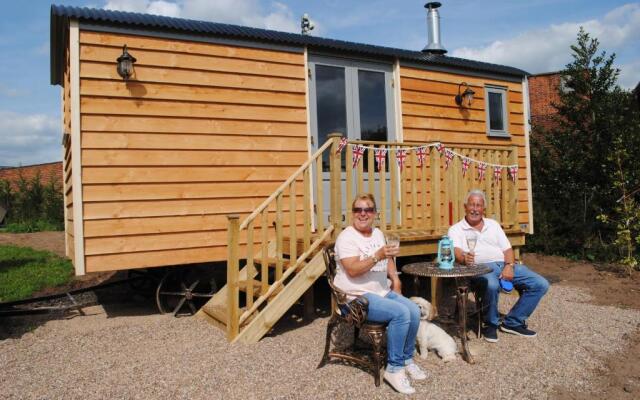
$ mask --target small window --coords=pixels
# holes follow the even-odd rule
[[[507,106],[507,92],[506,88],[492,87],[485,87],[485,100],[487,128],[487,134],[490,136],[509,137],[508,129]]]

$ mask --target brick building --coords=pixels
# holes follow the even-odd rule
[[[560,99],[558,89],[561,84],[560,72],[551,72],[529,76],[530,103],[531,117],[531,124],[534,129],[537,127],[550,128],[552,123],[552,117],[557,113],[552,104],[559,103]]]
[[[28,180],[34,178],[39,172],[41,181],[44,185],[48,184],[53,179],[58,187],[62,188],[62,162],[51,162],[53,163],[48,163],[25,166],[17,167],[0,167],[0,180],[7,180],[13,184],[14,186],[20,176],[21,176]]]

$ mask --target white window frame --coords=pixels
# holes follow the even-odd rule
[[[488,136],[495,137],[510,137],[509,129],[508,110],[507,94],[508,90],[506,87],[492,86],[485,86],[485,103],[486,125],[486,131]],[[502,111],[503,125],[504,129],[502,130],[491,129],[490,124],[490,110],[489,93],[497,93],[501,95],[502,101]]]

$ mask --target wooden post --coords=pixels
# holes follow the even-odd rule
[[[511,220],[514,226],[518,226],[519,222],[518,207],[517,203],[518,201],[518,178],[511,185],[509,204]],[[518,146],[512,146],[510,158],[510,164],[515,165],[519,165],[518,160]]]
[[[340,191],[341,181],[341,154],[337,152],[339,142],[342,137],[342,135],[338,133],[332,133],[327,136],[333,141],[331,148],[330,161],[330,217],[331,223],[334,227],[332,234],[332,238],[334,241],[341,229],[341,195]]]
[[[232,340],[239,334],[239,285],[238,281],[239,273],[239,261],[238,257],[239,237],[239,215],[228,215],[228,250],[227,273],[227,304],[228,308],[227,321],[227,336],[228,342]]]
[[[379,173],[380,205],[380,210],[379,210],[381,230],[386,230],[387,228],[388,218],[386,204],[387,204],[386,193],[387,182],[386,181],[386,170],[387,166],[385,164],[382,169]],[[381,145],[379,148],[382,149],[385,147]]]
[[[347,146],[346,151],[346,166],[345,164],[346,172],[346,183],[345,187],[346,193],[346,208],[352,203],[353,199],[353,168],[352,166],[353,150],[351,146]],[[346,224],[351,225],[352,213],[347,212],[345,216],[346,218]],[[341,182],[338,182],[338,187],[341,187]]]
[[[502,170],[500,190],[501,215],[502,215],[501,219],[503,226],[509,227],[512,225],[510,216],[509,215],[509,183],[508,166]],[[499,151],[500,159],[499,163],[502,165],[509,165],[509,160],[507,151]]]
[[[269,230],[268,219],[269,207],[266,207],[261,214],[261,293],[265,293],[268,289],[269,284],[268,279],[268,261],[268,228]]]
[[[289,249],[289,254],[290,262],[293,264],[297,258],[297,211],[296,191],[295,187],[296,181],[295,178],[291,183],[289,187],[290,204],[289,215],[290,228]]]
[[[375,188],[375,174],[374,151],[374,147],[372,144],[368,150],[367,148],[367,152],[368,180],[369,180],[368,189],[369,193],[373,194],[375,199],[380,197],[376,197]]]
[[[275,276],[275,280],[279,280],[282,276],[283,272],[283,208],[283,194],[281,191],[276,197],[276,233],[275,237],[276,243],[276,259]]]
[[[302,252],[304,252],[309,248],[310,244],[311,227],[311,223],[310,196],[310,190],[311,184],[310,179],[310,173],[313,163],[303,172],[303,184],[304,188],[303,203],[303,247]]]
[[[431,225],[435,233],[439,233],[441,226],[441,215],[443,215],[443,210],[441,206],[440,187],[441,189],[440,170],[440,161],[439,154],[433,148],[430,155],[431,161],[430,165],[431,173]]]
[[[247,253],[246,262],[246,271],[247,269],[245,284],[246,282],[246,301],[247,307],[251,307],[253,305],[254,295],[254,290],[253,281],[255,265],[254,264],[254,242],[253,238],[254,230],[254,220],[251,220],[247,227],[247,244],[246,248]]]
[[[396,150],[397,146],[389,148],[389,161],[391,195],[390,202],[391,200],[390,209],[391,216],[390,214],[391,229],[397,229],[397,216],[398,194],[399,189],[398,188],[397,173],[398,169],[395,148]]]
[[[322,154],[316,161],[316,195],[315,203],[316,213],[316,230],[320,233],[324,231],[324,226],[325,222],[324,217],[324,203],[323,198],[324,194],[323,185],[324,180],[323,177],[324,174],[323,169],[323,159]]]
[[[411,179],[410,183],[411,195],[411,216],[412,220],[411,223],[411,227],[415,229],[418,225],[417,204],[417,189],[418,185],[417,176],[417,159],[415,151],[411,151],[410,161],[411,163]]]

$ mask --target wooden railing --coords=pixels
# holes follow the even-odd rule
[[[322,154],[332,149],[333,141],[328,141],[293,174],[271,195],[241,223],[236,215],[229,215],[227,281],[227,336],[230,341],[238,335],[240,326],[259,310],[285,283],[289,277],[305,264],[307,260],[323,243],[331,238],[334,227],[323,222],[322,213],[323,209],[322,200],[323,186],[322,173],[314,173],[313,184],[317,200],[314,208],[311,204],[312,170],[322,171]],[[246,303],[244,312],[240,313],[240,285],[244,285]],[[254,275],[259,275],[259,285],[260,295],[254,302]],[[240,280],[240,260],[246,260],[246,279]],[[257,263],[260,268],[259,272],[253,269]],[[241,248],[241,239],[245,242]],[[300,197],[298,190],[303,193]]]
[[[339,152],[340,134],[331,134],[328,141],[321,147],[271,195],[241,223],[236,215],[229,216],[227,280],[227,336],[230,341],[238,336],[240,327],[259,311],[277,291],[284,290],[289,277],[299,271],[324,242],[334,239],[343,227],[351,223],[350,207],[355,195],[362,192],[372,192],[378,201],[379,225],[384,230],[402,230],[417,229],[440,233],[464,215],[462,203],[468,190],[476,188],[483,190],[487,196],[486,215],[500,221],[507,228],[518,224],[517,195],[517,182],[510,181],[505,170],[499,180],[492,179],[492,167],[487,168],[485,180],[478,181],[475,165],[471,165],[463,177],[460,157],[454,157],[449,166],[445,168],[445,157],[435,150],[433,143],[419,143],[352,141]],[[517,165],[517,148],[490,146],[456,146],[447,148],[461,156],[490,164]],[[374,149],[387,149],[386,167],[379,172],[375,161]],[[366,150],[356,168],[352,167],[353,145],[365,146]],[[416,149],[421,146],[432,147],[423,164],[419,165]],[[398,150],[407,150],[403,171],[397,164]],[[240,286],[246,293],[244,307],[240,307]],[[246,274],[240,277],[240,260],[246,261]],[[323,154],[329,161],[328,171],[323,172]],[[324,204],[323,196],[329,190],[329,205]],[[328,224],[323,217],[326,205],[329,212]],[[328,172],[329,182],[325,182],[324,175]],[[254,301],[256,289],[260,295]]]
[[[472,189],[484,190],[487,200],[485,216],[498,220],[506,229],[518,225],[517,199],[518,195],[518,181],[510,179],[507,168],[503,168],[499,181],[493,178],[493,165],[511,166],[518,164],[517,146],[453,146],[444,148],[456,154],[446,168],[446,157],[436,150],[436,143],[379,142],[354,140],[341,152],[331,151],[331,179],[333,210],[330,220],[337,228],[350,224],[350,212],[343,220],[342,211],[349,209],[356,193],[367,192],[373,193],[378,202],[379,226],[383,229],[397,230],[402,229],[417,229],[441,232],[464,216],[463,204],[466,193]],[[375,159],[375,149],[387,149],[385,168],[379,171]],[[363,146],[365,151],[359,163],[353,169],[352,160],[355,145]],[[483,162],[488,164],[483,181],[478,179],[477,162]],[[397,161],[399,150],[406,150],[405,162],[401,172]],[[418,161],[417,150],[421,146],[427,154],[421,166]],[[471,161],[465,174],[462,169],[463,157]],[[335,149],[341,138],[333,137]],[[338,184],[342,178],[347,182],[342,185]],[[341,194],[343,185],[347,193]]]

